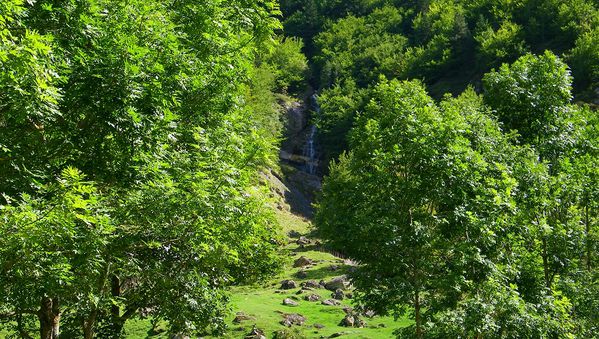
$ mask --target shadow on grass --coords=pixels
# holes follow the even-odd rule
[[[349,267],[345,266],[339,266],[339,268],[335,270],[331,270],[330,265],[328,265],[309,269],[302,271],[306,273],[305,277],[302,277],[303,280],[315,280],[317,281],[330,279],[330,278],[346,274],[349,272]],[[298,276],[299,272],[294,274],[294,276]]]
[[[293,249],[293,252],[298,253],[313,251],[317,252],[321,250],[322,246],[321,245],[311,244],[309,245],[299,245],[297,248]]]

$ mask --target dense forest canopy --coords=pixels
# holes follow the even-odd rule
[[[380,73],[390,78],[423,80],[434,98],[441,98],[447,92],[457,95],[471,85],[482,92],[482,75],[527,53],[542,54],[548,49],[567,62],[573,75],[573,93],[578,101],[595,101],[599,78],[599,32],[599,3],[591,0],[563,1],[559,0],[477,1],[463,0],[396,1],[390,0],[318,0],[302,1],[282,0],[281,8],[286,17],[284,24],[286,33],[303,38],[306,42],[306,52],[314,62],[313,84],[321,90],[322,114],[319,121],[324,149],[329,160],[340,155],[339,145],[347,143],[347,133],[354,118],[354,112],[361,110],[366,102],[359,90],[376,84]]]
[[[283,240],[261,173],[277,166],[278,150],[284,128],[282,97],[315,95],[317,107],[313,113],[325,176],[316,206],[315,229],[326,245],[360,263],[350,276],[360,308],[382,315],[409,316],[414,323],[395,332],[398,337],[431,338],[594,338],[599,332],[599,127],[599,2],[595,0],[280,0],[158,0],[1,0],[0,9],[0,328],[16,338],[123,338],[126,323],[139,315],[166,322],[169,333],[185,335],[224,334],[230,288],[274,276],[286,262],[279,253]]]
[[[285,32],[304,38],[314,65],[313,84],[320,88],[318,96],[321,109],[316,118],[325,155],[331,163],[318,206],[316,221],[319,233],[333,247],[360,261],[361,267],[351,276],[364,306],[382,314],[411,315],[416,324],[397,331],[398,336],[442,338],[595,337],[598,329],[596,314],[598,295],[596,262],[597,250],[598,151],[596,102],[599,83],[598,4],[593,1],[467,1],[454,0],[408,1],[332,1],[283,1]]]

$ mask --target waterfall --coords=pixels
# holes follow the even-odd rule
[[[305,169],[306,172],[310,174],[316,174],[318,160],[317,155],[315,138],[316,140],[317,128],[313,122],[310,128],[310,132],[307,140],[303,150],[303,156],[307,159]],[[313,109],[317,116],[320,112],[320,108],[318,104],[316,94],[313,94],[311,98],[312,99]]]

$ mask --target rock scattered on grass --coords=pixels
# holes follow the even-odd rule
[[[304,257],[306,256],[301,256],[301,257],[295,260],[293,266],[293,267],[297,268],[298,267],[302,267],[309,266],[313,264],[313,262],[311,259]]]
[[[334,299],[339,300],[343,300],[345,297],[345,295],[343,291],[344,290],[338,289],[330,295]]]
[[[306,320],[307,319],[303,316],[299,314],[283,314],[283,320],[279,323],[285,326],[290,327],[294,325],[301,326],[303,325]]]
[[[312,242],[309,239],[304,236],[302,236],[295,242],[299,245],[308,245]]]
[[[302,236],[301,233],[295,230],[292,230],[288,232],[288,236],[291,238],[298,238]]]
[[[321,285],[317,282],[314,280],[309,280],[307,281],[302,283],[301,285],[305,288],[310,288],[314,289],[317,288],[321,288]]]
[[[298,272],[294,275],[299,279],[303,279],[307,278],[308,275],[306,271],[302,270]]]
[[[334,278],[330,281],[325,283],[325,287],[326,289],[331,291],[335,291],[338,289],[344,290],[348,288],[350,284],[349,280],[348,280],[347,276],[343,275],[343,276],[336,277]]]
[[[316,294],[311,294],[304,297],[304,300],[312,302],[317,301],[321,299],[321,296]]]
[[[347,307],[342,310],[344,310],[346,314],[344,318],[340,322],[339,326],[356,328],[362,328],[366,326],[368,324],[363,320],[361,319],[360,315],[356,312],[354,312],[352,308]]]
[[[264,331],[258,328],[254,325],[252,331],[245,336],[244,339],[266,339],[266,337]]]
[[[312,326],[317,329],[321,329],[325,327],[324,325],[317,323]]]
[[[338,333],[334,333],[327,338],[334,338],[342,336],[348,334],[347,332],[336,332]]]
[[[255,317],[250,316],[242,312],[237,312],[235,317],[233,321],[234,324],[238,324],[244,321],[255,320]]]
[[[355,318],[351,315],[346,315],[342,320],[339,325],[339,326],[348,327],[354,327],[355,323]]]
[[[281,289],[286,290],[297,288],[297,283],[293,280],[285,280],[281,282]]]
[[[300,306],[298,305],[300,304],[295,301],[289,298],[287,298],[283,300],[283,305],[290,306]]]
[[[336,306],[340,305],[340,302],[336,300],[332,299],[328,299],[321,302],[322,305],[331,306]]]

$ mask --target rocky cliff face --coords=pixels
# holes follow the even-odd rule
[[[291,165],[302,171],[306,172],[313,175],[320,173],[319,151],[317,143],[318,136],[316,127],[311,122],[314,114],[319,110],[315,103],[315,98],[312,91],[307,91],[300,100],[289,102],[284,105],[286,112],[286,132],[281,146],[280,155],[281,161]]]
[[[312,204],[317,193],[321,189],[320,164],[318,157],[318,150],[316,129],[311,123],[311,115],[315,112],[312,91],[307,91],[301,99],[284,103],[286,119],[286,129],[280,151],[280,171],[265,173],[263,178],[270,183],[272,193],[280,198],[281,203],[277,205],[277,209],[288,209],[295,214],[310,218],[313,214]]]

